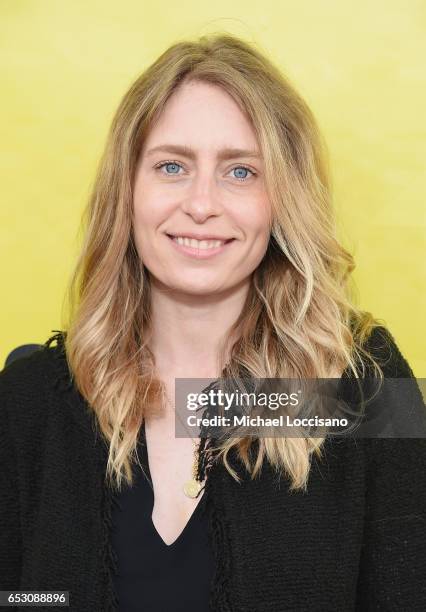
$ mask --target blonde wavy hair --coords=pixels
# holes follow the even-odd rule
[[[138,433],[150,406],[161,400],[164,389],[162,381],[155,377],[155,359],[147,345],[150,327],[150,279],[135,247],[132,219],[135,170],[145,136],[175,90],[186,81],[202,81],[224,88],[251,121],[264,160],[265,178],[273,213],[270,243],[264,258],[254,273],[245,305],[229,334],[229,354],[224,346],[219,358],[223,376],[238,377],[242,367],[256,378],[339,378],[346,368],[357,378],[362,376],[364,356],[372,360],[380,376],[380,367],[362,346],[372,330],[381,323],[355,306],[349,280],[355,266],[352,256],[341,246],[336,235],[326,148],[311,110],[278,68],[252,45],[224,32],[174,44],[138,77],[122,99],[115,113],[82,224],[85,238],[67,289],[66,357],[76,385],[96,415],[99,427],[109,446],[106,478],[120,489],[123,478],[131,485]],[[305,489],[313,453],[321,457],[324,438],[262,438],[253,464],[249,455],[253,438],[239,437],[221,443],[218,454],[233,477],[240,480],[228,462],[228,453],[233,446],[253,479],[259,471],[265,458],[290,480],[290,489]]]

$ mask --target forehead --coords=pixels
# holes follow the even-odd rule
[[[219,150],[237,148],[249,151],[253,153],[260,153],[255,133],[250,121],[240,108],[234,99],[222,88],[211,84],[199,82],[190,82],[182,85],[172,94],[161,113],[147,135],[144,148],[145,152],[164,143],[170,143],[186,147],[193,150]]]

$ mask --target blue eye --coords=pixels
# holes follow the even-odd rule
[[[250,172],[253,176],[254,174],[255,173],[248,168],[243,166],[237,166],[232,169],[232,171],[237,171],[238,175],[234,177],[239,180],[243,180],[243,181],[247,179],[247,172]],[[242,175],[241,173],[242,170]]]
[[[179,169],[184,167],[176,161],[169,160],[162,163],[154,167],[157,170],[161,170],[166,167],[166,171],[162,173],[169,176],[175,175],[179,177]],[[234,172],[238,173],[234,176],[239,182],[244,182],[251,177],[246,174],[250,173],[252,177],[257,173],[247,167],[243,166],[236,166],[229,172]]]
[[[167,169],[166,174],[178,174],[179,168],[183,167],[182,166],[176,162],[170,162],[165,162],[155,168],[160,169],[164,167],[168,169],[172,169],[170,173]]]

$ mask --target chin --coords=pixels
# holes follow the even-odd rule
[[[194,296],[213,295],[224,290],[225,288],[222,283],[202,281],[198,283],[193,280],[186,281],[170,283],[165,283],[170,289],[180,293]]]

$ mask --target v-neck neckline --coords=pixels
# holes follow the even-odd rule
[[[141,449],[143,470],[143,477],[149,487],[150,499],[148,514],[151,529],[156,537],[164,548],[170,550],[175,547],[180,543],[198,515],[202,498],[205,494],[205,490],[201,492],[200,498],[184,526],[175,539],[169,544],[167,544],[157,529],[152,518],[155,501],[155,497],[151,474],[149,465],[149,461],[145,431],[145,421],[141,427],[138,443]]]

